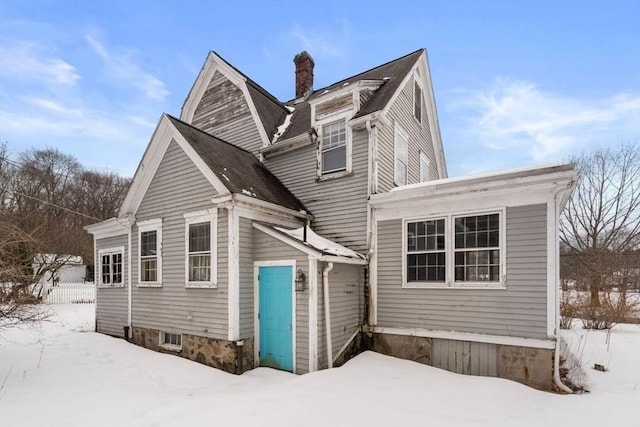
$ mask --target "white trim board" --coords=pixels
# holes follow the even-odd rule
[[[450,331],[433,330],[414,328],[382,327],[378,326],[373,326],[369,328],[369,332],[375,333],[397,335],[411,336],[472,342],[524,347],[547,349],[555,349],[556,341],[552,340],[493,335]]]

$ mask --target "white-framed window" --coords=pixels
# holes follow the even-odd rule
[[[217,258],[216,254],[217,242],[217,214],[215,210],[213,211],[204,211],[188,213],[184,214],[185,222],[185,279],[186,287],[215,287],[217,279]]]
[[[124,253],[124,246],[120,247],[103,249],[98,251],[99,269],[98,267],[99,273],[98,283],[99,287],[124,287],[124,271],[123,267]]]
[[[425,182],[429,181],[429,166],[430,164],[429,159],[426,153],[422,151],[420,153],[420,182]]]
[[[347,124],[347,117],[336,118],[334,117],[322,121],[318,123],[318,128],[320,132],[319,139],[319,177],[329,177],[347,174],[351,171],[351,146],[350,129]]]
[[[457,214],[421,219],[408,219],[403,221],[403,287],[476,287],[499,288],[504,286],[505,262],[505,238],[504,210],[490,212]]]
[[[414,81],[414,116],[421,124],[422,120],[422,113],[423,95],[423,91],[421,86],[418,82],[417,77]]]
[[[153,219],[138,223],[138,282],[139,286],[162,286],[162,219]]]
[[[178,351],[182,349],[182,335],[180,334],[165,332],[160,332],[160,341],[159,345],[164,348],[171,350]]]
[[[396,124],[394,127],[394,174],[395,175],[394,182],[398,185],[406,185],[408,182],[408,135]]]

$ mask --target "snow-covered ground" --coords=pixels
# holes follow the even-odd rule
[[[341,368],[298,376],[261,367],[237,377],[178,357],[156,353],[114,338],[92,332],[94,305],[53,305],[54,319],[36,327],[2,331],[0,338],[0,422],[1,426],[178,426],[187,425],[356,426],[360,425],[399,426],[626,426],[640,426],[640,325],[617,325],[607,339],[607,333],[576,329],[563,332],[585,367],[586,380],[591,392],[583,395],[559,395],[541,392],[507,380],[459,375],[434,368],[369,352],[361,354]],[[591,369],[594,363],[603,364],[609,371],[601,372]]]

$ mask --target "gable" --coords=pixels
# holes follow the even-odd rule
[[[143,197],[136,215],[137,221],[158,217],[162,217],[175,206],[179,205],[181,209],[188,212],[202,208],[202,203],[211,204],[211,199],[219,194],[208,180],[174,139],[172,139]]]
[[[214,52],[210,52],[204,65],[183,105],[180,120],[193,125],[215,136],[255,153],[260,148],[268,144],[280,121],[284,119],[287,111],[275,98],[228,63]]]
[[[147,191],[152,180],[171,142],[177,143],[193,164],[207,180],[212,187],[216,190],[217,194],[230,194],[229,190],[207,166],[170,121],[167,115],[163,114],[146,149],[135,173],[130,187],[119,211],[118,217],[135,216],[142,200]]]

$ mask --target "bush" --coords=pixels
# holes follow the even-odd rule
[[[580,318],[584,329],[590,329],[601,330],[610,329],[617,324],[637,320],[638,313],[640,306],[640,299],[638,295],[628,295],[625,293],[612,290],[600,293],[600,305],[595,305],[591,304],[589,292],[569,291],[563,293],[560,304],[561,312],[560,327],[564,329],[570,328],[573,319]]]

